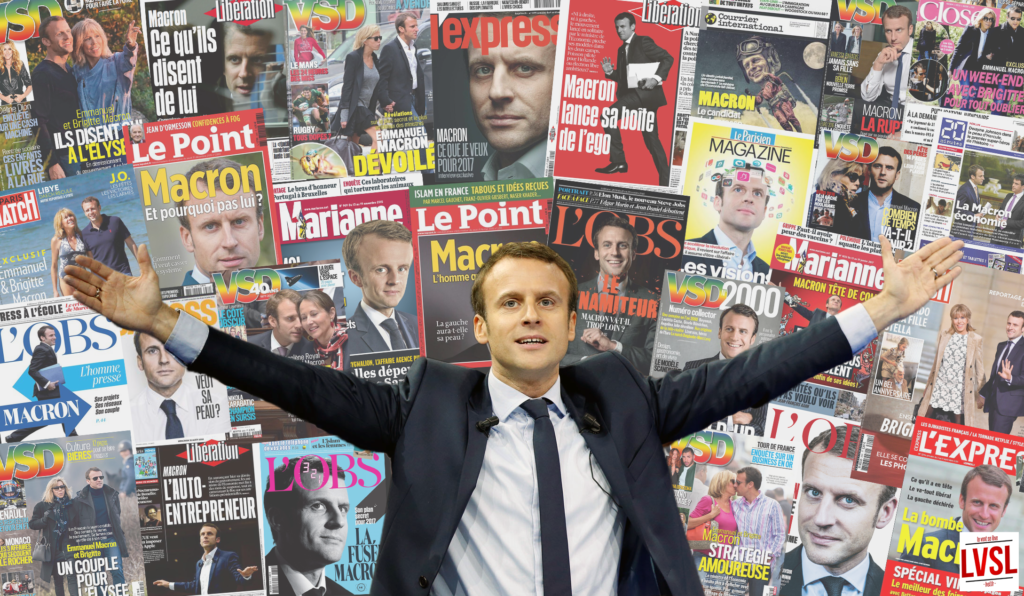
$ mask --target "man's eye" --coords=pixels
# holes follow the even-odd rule
[[[325,510],[325,506],[321,503],[317,502],[310,505],[310,509],[316,511],[321,511]]]
[[[400,266],[398,271],[404,273],[409,271],[409,267],[407,266]]]
[[[809,497],[816,498],[820,498],[822,494],[818,489],[810,488],[812,489],[808,489],[807,494]]]
[[[849,506],[853,506],[857,504],[856,500],[851,497],[847,496],[840,498],[840,502],[842,505]]]
[[[238,218],[233,221],[233,225],[240,226],[245,225],[248,221],[244,218]]]
[[[233,56],[228,58],[228,60],[231,64],[236,65],[241,63],[241,59]]]
[[[212,222],[204,225],[203,228],[204,230],[211,231],[215,230],[218,226],[218,224]]]
[[[380,273],[382,274],[386,272],[386,268],[384,267],[379,267],[375,269],[375,272]]]
[[[528,75],[534,74],[537,70],[536,66],[524,64],[522,65],[518,65],[514,68],[521,74]]]
[[[513,308],[517,305],[517,301],[513,300],[507,300],[504,302],[504,306],[508,308]]]
[[[481,66],[477,66],[473,71],[473,75],[478,77],[489,76],[493,73],[493,68],[490,66],[483,65]]]
[[[554,301],[550,299],[543,299],[540,303],[544,306],[552,306],[554,305]]]

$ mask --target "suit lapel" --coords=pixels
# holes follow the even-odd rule
[[[377,329],[363,309],[360,302],[353,320],[356,326],[356,332],[362,334],[362,338],[366,344],[370,347],[373,352],[389,351],[387,345]]]

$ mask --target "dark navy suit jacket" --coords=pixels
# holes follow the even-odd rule
[[[463,368],[420,357],[399,385],[378,385],[342,372],[285,359],[212,329],[203,349],[189,368],[266,399],[359,447],[385,453],[392,457],[392,475],[372,595],[428,595],[480,474],[488,436],[476,424],[493,415],[485,371]],[[597,420],[601,429],[581,433],[609,482],[611,495],[627,518],[619,570],[619,594],[699,594],[702,590],[675,501],[661,445],[698,431],[740,409],[762,404],[802,381],[852,358],[850,344],[834,318],[796,334],[788,335],[749,350],[736,358],[719,361],[688,371],[672,371],[660,380],[642,378],[623,356],[611,351],[560,369],[562,395],[567,411],[579,426],[587,413]]]
[[[348,355],[389,351],[387,344],[379,331],[362,308],[362,302],[360,301],[352,318],[352,325],[348,332]],[[400,330],[408,348],[418,348],[418,326],[415,318],[396,309],[395,318]]]
[[[1005,416],[1017,417],[1024,416],[1024,338],[1018,340],[1006,357],[1012,365],[1011,382],[1007,383],[998,373],[1001,368],[1000,359],[1007,342],[1000,342],[997,347],[993,364],[989,379],[979,392],[985,399],[984,412],[989,412],[994,405],[998,407],[997,412]]]
[[[218,548],[214,555],[213,564],[210,574],[207,594],[227,593],[240,591],[246,581],[237,570],[242,568],[238,554]],[[197,595],[202,593],[201,575],[203,563],[201,557],[196,566],[195,578],[189,582],[174,582],[174,591]]]

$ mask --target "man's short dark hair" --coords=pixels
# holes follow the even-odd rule
[[[506,258],[534,260],[556,265],[566,277],[569,284],[569,294],[567,298],[568,313],[576,312],[579,295],[577,279],[569,264],[549,246],[533,242],[512,242],[503,244],[498,250],[494,252],[479,270],[471,291],[471,303],[475,314],[480,316],[486,320],[486,305],[482,287],[489,272],[497,263]]]
[[[628,12],[622,12],[615,16],[614,21],[616,23],[621,20],[628,20],[632,26],[636,26],[636,20],[634,15]]]
[[[56,335],[56,329],[50,325],[41,325],[37,330],[37,338],[41,340],[44,339],[45,333],[47,329],[52,329]]]
[[[56,15],[52,15],[42,20],[39,26],[39,35],[41,39],[44,38],[49,40],[47,32],[48,29],[51,24],[58,21],[67,21],[63,16]]]
[[[841,425],[832,429],[825,430],[811,440],[803,454],[801,468],[801,480],[806,467],[806,461],[812,452],[818,455],[829,455],[854,461],[860,438],[860,427],[856,426],[850,427],[850,438],[844,453],[843,447],[846,442],[847,430],[847,425]],[[896,496],[896,488],[882,485],[878,503],[878,511],[887,502]],[[833,440],[834,442],[830,448],[826,449]]]
[[[197,163],[184,175],[187,180],[191,180],[193,174],[200,172],[206,172],[214,170],[232,169],[241,174],[245,165],[225,157],[219,157]],[[182,212],[178,217],[180,225],[191,232],[188,210],[182,210]],[[247,168],[244,172],[248,179],[249,186],[252,190],[257,188],[257,180],[253,170]],[[263,200],[257,197],[256,204],[256,211],[257,219],[262,221],[264,207]],[[201,178],[196,181],[202,180],[205,187],[205,178]],[[210,195],[210,189],[207,189],[207,194]]]
[[[629,223],[624,218],[613,216],[603,220],[602,222],[594,226],[591,237],[592,243],[595,249],[598,247],[598,240],[600,232],[607,227],[615,227],[628,231],[632,237],[631,246],[632,251],[636,252],[638,241],[638,236],[634,226]]]
[[[694,454],[694,450],[691,447],[687,446],[682,450],[682,454],[683,453],[689,452],[692,456]]]
[[[747,317],[753,319],[755,326],[753,334],[756,335],[759,328],[759,319],[757,313],[750,307],[746,305],[737,303],[722,312],[719,323],[720,332],[723,328],[725,316],[730,313],[734,313],[738,315]]]
[[[149,505],[151,506],[147,506],[144,510],[144,512],[147,516],[151,511],[157,511],[156,507],[152,505]]]
[[[904,17],[907,19],[909,32],[913,36],[914,20],[913,15],[907,7],[902,5],[890,5],[882,15],[883,27],[884,29],[884,20],[887,19],[893,20]]]
[[[760,490],[762,480],[762,476],[759,470],[754,467],[748,466],[743,468],[742,468],[736,472],[737,476],[744,473],[746,482],[753,482],[756,490]]]
[[[984,167],[978,164],[973,164],[969,166],[968,171],[969,177],[975,176],[978,171],[985,171]]]
[[[1024,174],[1018,174],[1013,176],[1013,180],[1014,180],[1024,185]]]
[[[879,157],[885,155],[893,158],[897,160],[897,165],[896,169],[898,173],[901,170],[902,164],[902,158],[899,152],[895,148],[888,146],[882,146],[879,150]],[[877,162],[877,156],[876,159]]]
[[[411,231],[400,223],[387,220],[371,220],[355,226],[346,237],[342,247],[342,254],[346,267],[362,276],[363,272],[358,260],[358,249],[364,238],[369,235],[374,235],[386,240],[409,243],[413,242]]]
[[[1024,311],[1016,310],[1010,312],[1008,316],[1011,317],[1015,318],[1024,319]]]
[[[215,536],[219,538],[220,537],[220,533],[219,526],[213,523],[203,523],[200,529],[202,530],[203,527],[209,527],[213,528],[215,532]]]
[[[1021,7],[1021,5],[1015,3],[1010,5],[1007,9],[1008,14],[1015,12],[1020,15],[1024,15],[1024,8]]]
[[[334,481],[330,479],[330,465],[321,457],[311,454],[296,458],[285,459],[286,463],[277,466],[272,472],[272,477],[268,477],[264,497],[264,507],[270,520],[278,513],[293,512],[298,510],[292,505],[297,492],[303,489],[298,486],[293,486],[291,491],[282,489],[295,482],[296,468],[301,464],[303,470],[314,471],[325,478],[323,486],[333,485]],[[337,471],[337,481],[340,486],[345,479],[345,471],[339,467]],[[270,525],[276,541],[278,539],[273,525]],[[306,490],[314,490],[321,487],[311,486]],[[272,486],[276,487],[274,491],[269,490]]]
[[[142,357],[141,340],[141,336],[146,335],[159,342],[154,336],[144,333],[145,332],[136,331],[133,338],[135,349],[138,357]]]
[[[410,17],[414,20],[418,20],[416,14],[409,12],[404,12],[399,14],[395,18],[395,25],[396,31],[406,27],[405,23]]]
[[[85,473],[85,478],[86,480],[90,480],[93,472],[98,472],[103,473],[101,469],[97,467],[94,466],[87,469]]]
[[[267,301],[266,308],[266,315],[277,319],[279,306],[283,301],[288,300],[294,304],[297,311],[303,295],[296,291],[287,288],[278,291]]]
[[[83,206],[87,203],[95,203],[98,208],[100,207],[100,202],[98,198],[93,196],[88,196],[81,200],[81,205]]]
[[[1004,503],[1004,509],[1008,503],[1013,492],[1013,487],[1008,474],[999,468],[988,464],[983,464],[971,469],[965,476],[962,483],[960,496],[966,501],[968,484],[973,480],[980,477],[983,482],[988,485],[997,488],[1005,487],[1007,491],[1006,501]]]
[[[724,193],[725,189],[724,182],[727,176],[723,174],[716,183],[715,188],[715,197],[724,197]],[[745,170],[749,172],[760,172],[762,181],[764,180],[765,170],[759,167],[748,166],[746,167],[737,168],[735,171]],[[766,205],[771,196],[766,192],[765,199]]]

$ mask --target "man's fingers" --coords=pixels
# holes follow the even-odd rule
[[[951,255],[957,253],[964,245],[963,241],[951,241],[947,242],[924,260],[925,266],[938,269],[939,265]]]
[[[99,288],[105,280],[100,277],[89,270],[69,264],[65,269],[65,282],[71,284],[71,280],[80,280]]]
[[[81,255],[76,257],[75,261],[77,265],[89,269],[104,279],[109,279],[114,272],[111,268],[105,265],[96,259]]]
[[[148,248],[146,244],[139,245],[136,257],[140,267],[140,275],[145,275],[145,273],[152,270],[151,258],[148,253]]]
[[[76,290],[72,294],[74,298],[89,308],[97,312],[102,312],[102,303],[94,296],[87,296],[80,291]]]
[[[890,241],[884,235],[879,235],[878,239],[881,249],[881,253],[883,264],[883,269],[895,264],[895,262]]]
[[[955,251],[934,267],[935,271],[942,273],[948,270],[958,263],[963,256],[963,253],[959,251]]]
[[[936,291],[946,286],[959,276],[963,272],[959,266],[936,278]]]
[[[924,263],[932,254],[951,243],[951,239],[947,237],[941,238],[922,247],[912,255],[920,258]]]
[[[77,277],[66,276],[64,280],[66,282],[76,290],[86,295],[95,297],[97,286],[81,279]]]

